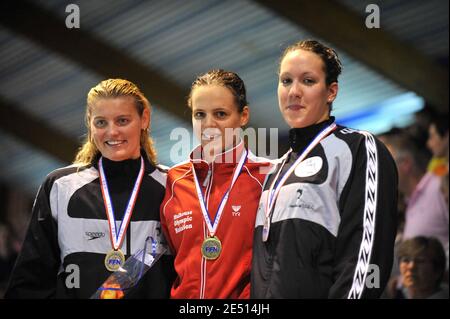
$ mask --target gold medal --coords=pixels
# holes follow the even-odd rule
[[[204,258],[208,260],[214,260],[218,258],[221,252],[222,248],[222,246],[220,240],[215,236],[213,237],[209,237],[205,239],[201,247],[201,251]]]
[[[112,250],[108,252],[105,258],[104,262],[105,266],[109,271],[114,272],[118,270],[124,263],[125,261],[125,257],[123,253],[120,249],[116,250]]]

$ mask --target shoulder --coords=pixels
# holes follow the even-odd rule
[[[165,188],[166,184],[167,177],[168,167],[164,165],[159,164],[155,166],[152,172],[147,175],[151,177],[151,178]]]
[[[53,185],[56,182],[68,180],[73,179],[81,178],[87,175],[93,175],[96,177],[98,176],[98,172],[93,166],[89,165],[84,165],[72,164],[72,165],[56,169],[48,174],[45,179],[44,185],[49,186]]]
[[[259,156],[257,156],[250,150],[248,150],[247,161],[249,163],[254,163],[264,165],[272,165],[277,163],[278,159],[273,160],[271,159]]]
[[[79,188],[83,185],[88,183],[97,178],[98,178],[98,172],[93,166],[89,165],[84,165],[74,164],[72,165],[56,169],[48,174],[38,190],[38,195],[41,194],[49,197],[51,193],[62,191],[66,191],[69,189],[75,189]]]
[[[189,160],[185,160],[187,161],[184,161],[174,165],[168,169],[168,174],[171,175],[180,173],[188,171],[191,169],[191,164]]]
[[[167,170],[167,177],[169,181],[173,181],[178,179],[181,178],[189,173],[191,169],[191,164],[189,160],[176,164]]]
[[[279,159],[277,159],[273,160],[268,158],[257,156],[250,150],[248,150],[247,161],[246,160],[245,166],[248,170],[249,174],[262,175],[264,176],[269,174],[272,173],[276,166],[279,161]]]
[[[369,136],[373,136],[371,133],[364,131],[350,128],[339,125],[338,125],[336,130],[334,131],[332,135],[350,145],[357,144],[362,142],[366,140]]]
[[[334,133],[335,137],[343,141],[353,150],[361,147],[373,152],[377,151],[377,152],[390,157],[390,154],[385,145],[373,134],[367,131],[354,129],[338,125],[338,127]]]
[[[376,136],[369,132],[361,130],[357,130],[340,126],[338,128],[333,135],[343,143],[347,145],[350,154],[347,154],[347,157],[351,157],[356,163],[365,163],[367,169],[376,172],[383,172],[384,177],[390,175],[390,178],[396,179],[398,175],[396,165],[391,154],[387,148]],[[339,147],[337,152],[343,152],[344,147]]]

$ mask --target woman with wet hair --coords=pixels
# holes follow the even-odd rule
[[[201,144],[192,151],[187,161],[174,166],[169,170],[166,189],[166,195],[161,206],[161,221],[165,235],[175,256],[175,268],[177,276],[171,291],[171,298],[250,298],[250,270],[252,254],[252,244],[256,213],[268,165],[268,160],[255,157],[247,148],[239,133],[240,129],[248,123],[250,110],[248,105],[244,83],[236,73],[223,70],[212,70],[201,75],[193,82],[188,101],[188,105],[192,112],[193,132]]]
[[[286,48],[280,60],[278,88],[279,108],[284,119],[291,128],[289,134],[290,150],[280,159],[276,171],[269,177],[262,194],[256,222],[252,271],[252,298],[377,298],[382,293],[392,267],[394,241],[396,233],[397,172],[394,161],[385,147],[370,133],[347,128],[337,124],[331,113],[332,105],[338,94],[338,78],[343,68],[335,50],[315,40],[305,40]]]

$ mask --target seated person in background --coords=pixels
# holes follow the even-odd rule
[[[414,238],[406,240],[401,244],[398,251],[401,277],[402,283],[402,289],[396,290],[394,298],[419,299],[444,299],[449,298],[448,286],[442,284],[442,281],[446,266],[446,261],[444,249],[440,241],[432,237],[427,237],[419,236]]]

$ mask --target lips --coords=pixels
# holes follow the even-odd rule
[[[204,129],[201,135],[202,140],[211,141],[218,139],[221,137],[221,132],[219,129],[215,128],[208,128]]]
[[[305,108],[304,106],[297,104],[291,104],[293,105],[289,105],[287,108],[288,110],[297,111],[298,111]]]
[[[407,282],[411,283],[415,283],[417,280],[418,279],[416,274],[408,273],[407,273],[402,276],[404,276],[404,280]]]
[[[216,139],[220,137],[221,136],[217,134],[215,135],[204,134],[203,132],[202,136],[202,140],[206,140],[211,141]]]
[[[110,141],[106,141],[105,144],[109,146],[116,147],[114,146],[119,146],[125,143],[127,141],[123,140],[114,140]]]

